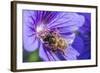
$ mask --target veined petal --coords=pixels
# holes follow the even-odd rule
[[[70,45],[67,49],[66,47],[64,58],[65,56],[66,60],[76,60],[79,55],[80,55],[78,51],[76,50],[71,46]]]
[[[34,11],[29,10],[31,11],[27,10],[24,10],[26,11],[23,11],[23,45],[25,50],[29,52],[31,52],[37,49],[38,47],[39,49],[39,41],[36,37],[36,33],[35,30],[36,32],[35,27],[35,18],[34,13],[35,15]]]
[[[83,16],[76,13],[67,13],[66,11],[65,13],[60,13],[51,23],[48,24],[48,27],[49,29],[52,29],[52,28],[59,28],[58,30],[64,33],[64,32],[72,32],[72,31],[75,31],[84,24],[84,21],[85,21],[84,17]],[[60,28],[61,28],[61,29]],[[60,29],[60,30],[59,29]]]
[[[65,27],[60,27],[56,29],[58,30],[60,34],[65,34],[72,33],[76,32],[79,28],[79,27],[72,25],[73,26]]]
[[[50,56],[51,61],[60,61],[60,60],[56,54],[57,53],[51,52],[53,51],[48,51],[48,55]]]
[[[29,36],[24,36],[24,41],[22,42],[24,42],[23,46],[24,44],[24,49],[29,52],[31,52],[39,48],[40,44],[39,40],[34,36],[28,37]]]
[[[36,15],[35,15],[35,11],[32,11],[32,10],[23,10],[23,24],[25,24],[24,26],[27,25],[28,26],[34,27],[34,30],[35,30],[35,26],[36,26]],[[26,23],[28,23],[26,24]],[[29,23],[29,24],[28,24]],[[27,25],[28,24],[28,25]]]
[[[68,34],[61,35],[65,40],[66,38],[66,42],[67,40],[68,44],[72,44],[75,38],[75,33],[71,33],[73,34],[67,35]]]
[[[58,57],[52,52],[50,50],[46,50],[48,49],[44,47],[43,44],[41,44],[39,50],[39,56],[40,56],[42,60],[47,61],[59,61]]]
[[[46,50],[44,49],[43,44],[41,44],[39,50],[39,55],[41,59],[45,61],[49,61],[50,59],[48,55]]]
[[[44,24],[47,24],[51,22],[57,15],[58,12],[46,11],[36,11],[35,16],[36,14],[36,18],[37,24],[42,24],[40,23]]]
[[[49,11],[48,15],[45,15],[44,20],[45,24],[51,23],[50,22],[54,19],[55,19],[58,13],[59,12],[53,12]]]

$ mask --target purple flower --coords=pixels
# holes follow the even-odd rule
[[[29,52],[32,52],[36,50],[37,49],[39,49],[39,54],[40,58],[44,61],[51,61],[68,60],[74,60],[78,58],[76,57],[80,55],[80,54],[73,46],[72,48],[72,44],[75,38],[75,32],[84,24],[84,20],[85,21],[83,16],[76,13],[66,12],[43,11],[36,11],[28,10],[24,10],[23,13],[23,41],[24,49]]]

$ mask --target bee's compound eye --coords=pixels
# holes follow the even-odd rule
[[[56,38],[51,38],[51,42],[52,44],[56,43]]]

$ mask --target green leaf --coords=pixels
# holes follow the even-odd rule
[[[28,62],[35,62],[40,61],[39,52],[40,51],[36,50],[35,51],[30,53],[28,56]]]

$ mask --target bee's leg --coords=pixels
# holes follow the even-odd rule
[[[52,52],[56,53],[57,51],[57,49],[53,48],[52,47]]]
[[[65,50],[63,49],[58,48],[61,52],[64,56],[65,54]]]

